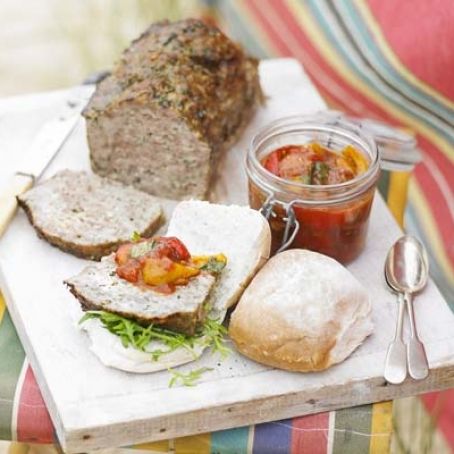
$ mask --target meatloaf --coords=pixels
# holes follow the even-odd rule
[[[221,152],[234,141],[251,117],[262,96],[259,81],[257,60],[248,56],[218,29],[199,20],[188,19],[171,23],[166,21],[153,24],[125,51],[110,76],[100,82],[84,113],[87,123],[87,133],[92,169],[101,176],[107,176],[152,194],[174,199],[205,198]]]
[[[100,263],[90,264],[77,275],[65,281],[70,291],[80,302],[84,310],[94,310],[110,312],[136,321],[146,326],[153,324],[166,328],[191,335],[195,334],[197,327],[205,319],[206,313],[204,305],[216,282],[216,277],[206,272],[202,272],[185,285],[177,286],[175,292],[167,295],[137,286],[117,276],[114,255],[102,258]]]
[[[76,256],[87,259],[98,260],[116,250],[120,244],[128,241],[134,231],[145,237],[151,236],[162,223],[162,211],[159,201],[150,195],[119,183],[80,171],[62,170],[49,179],[41,182],[18,198],[18,203],[24,210],[38,235],[53,245]]]

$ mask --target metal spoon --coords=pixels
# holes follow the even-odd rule
[[[407,349],[402,337],[403,319],[405,308],[405,304],[402,294],[398,294],[398,302],[399,308],[394,340],[389,345],[385,362],[384,376],[388,383],[397,384],[404,382],[407,375]],[[391,260],[389,251],[386,263]],[[385,266],[385,278],[387,278],[386,264]],[[390,286],[388,279],[386,279],[389,286]]]
[[[410,338],[407,345],[407,352],[408,372],[413,379],[424,379],[428,374],[429,370],[427,358],[423,344],[418,336],[414,316],[412,300],[412,295],[422,290],[427,283],[428,275],[428,265],[427,254],[423,245],[414,236],[406,235],[399,239],[389,251],[385,266],[385,273],[386,279],[391,288],[399,294],[399,320],[403,314],[403,306],[406,305],[410,323]],[[401,333],[402,323],[400,319],[399,336],[397,340],[398,347],[394,346],[396,339],[391,344],[388,350],[387,361],[385,368],[385,378],[392,383],[400,383],[400,381],[390,381],[386,376],[389,356],[391,365],[389,370],[393,371],[395,366],[394,360],[400,358],[403,341]],[[399,377],[394,376],[394,372],[390,374],[391,380]],[[396,338],[398,333],[396,329]]]

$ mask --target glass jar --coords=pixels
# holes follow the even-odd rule
[[[279,252],[287,248],[305,248],[328,255],[345,264],[357,257],[364,248],[370,212],[380,168],[378,149],[374,139],[358,125],[345,119],[329,115],[326,112],[308,116],[293,116],[280,119],[269,124],[261,130],[253,137],[247,155],[246,166],[249,188],[249,202],[251,207],[260,210],[269,221],[272,233],[272,252]],[[337,184],[323,185],[313,185],[287,180],[268,171],[262,164],[264,158],[277,149],[285,146],[306,144],[316,142],[332,151],[339,152],[348,145],[353,146],[368,162],[367,170],[351,180]]]

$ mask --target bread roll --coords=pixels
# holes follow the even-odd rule
[[[367,291],[348,270],[331,258],[318,253],[296,249],[281,253],[272,258],[255,277],[242,296],[231,318],[229,333],[239,351],[255,361],[279,368],[302,372],[322,370],[342,361],[354,351],[372,331],[371,304]]]

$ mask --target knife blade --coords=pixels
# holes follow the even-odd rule
[[[25,153],[17,169],[16,174],[26,175],[32,177],[35,181],[40,177],[52,161],[78,123],[81,118],[80,114],[95,90],[95,86],[91,85],[82,85],[71,89],[65,106],[58,116],[47,122],[40,130]]]
[[[15,214],[17,207],[17,201],[16,197],[31,188],[36,180],[40,177],[58,153],[64,143],[76,126],[81,118],[81,113],[96,88],[96,84],[84,84],[71,89],[65,106],[58,116],[46,123],[40,130],[23,156],[17,170],[11,179],[5,190],[0,193],[0,238],[4,232]]]

